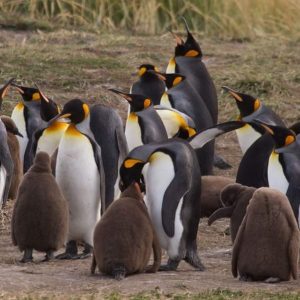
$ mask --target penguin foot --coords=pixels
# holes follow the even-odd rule
[[[92,253],[88,253],[82,252],[84,253],[79,254],[77,258],[80,259],[85,259],[91,257],[92,257]]]
[[[159,271],[176,271],[179,264],[180,260],[173,260],[169,258],[167,264],[165,265],[161,265],[158,270]]]
[[[25,263],[32,262],[33,260],[32,254],[33,250],[34,249],[25,249],[23,257],[20,261],[21,263]]]
[[[83,251],[81,255],[80,253],[78,258],[80,259],[83,259],[91,257],[93,253],[93,247],[90,245],[86,243],[85,242],[85,246]]]
[[[114,278],[115,279],[119,281],[120,280],[124,279],[126,275],[126,270],[124,265],[116,265],[118,266],[114,266],[112,271],[112,275]]]
[[[244,274],[245,275],[241,275],[239,278],[240,281],[251,282],[253,281],[252,277]]]
[[[78,253],[78,250],[76,241],[72,240],[67,243],[66,250],[64,253],[60,254],[55,257],[57,259],[78,259],[79,257],[77,253]]]
[[[218,168],[224,170],[233,168],[232,167],[232,166],[226,162],[223,158],[215,154],[214,157],[214,166]]]
[[[45,257],[42,261],[42,262],[46,262],[49,261],[54,260],[54,251],[50,250],[48,252],[47,250]]]
[[[205,268],[200,259],[196,250],[192,251],[190,250],[189,252],[188,250],[185,259],[185,261],[195,268],[200,271],[204,271],[205,269]]]
[[[274,277],[270,277],[268,278],[263,282],[272,284],[277,283],[281,281],[280,278]]]

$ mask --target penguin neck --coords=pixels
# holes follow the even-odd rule
[[[50,132],[54,131],[52,132],[62,131],[63,129],[63,131],[70,125],[66,123],[59,120],[56,120],[56,121],[52,123],[48,128],[47,126],[47,131],[49,132],[52,131]]]
[[[76,129],[83,134],[87,135],[94,140],[95,140],[94,135],[91,130],[90,125],[90,114],[88,114],[88,116],[81,122],[75,125]]]
[[[160,104],[163,106],[171,108],[173,107],[170,100],[170,97],[167,92],[164,92],[161,98]]]

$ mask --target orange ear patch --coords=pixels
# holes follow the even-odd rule
[[[89,111],[89,107],[85,102],[82,106],[82,107],[84,111],[85,119],[88,115],[90,110]]]
[[[295,137],[292,135],[288,135],[285,139],[285,146],[286,146],[294,142],[295,141]]]
[[[42,98],[41,97],[39,92],[35,92],[34,94],[33,92],[32,99],[34,101],[38,101]]]
[[[175,86],[181,82],[182,81],[182,77],[178,76],[173,80],[173,86]]]
[[[143,161],[136,159],[127,159],[126,161],[125,159],[124,166],[124,167],[128,169],[129,168],[130,168],[134,167],[137,163],[141,163]]]
[[[258,99],[256,99],[254,103],[254,111],[256,111],[260,106],[260,100]]]
[[[144,108],[148,108],[151,104],[151,100],[147,98],[147,99],[144,100]]]
[[[189,50],[186,54],[185,52],[185,56],[188,57],[194,57],[199,55],[199,52],[195,50]]]

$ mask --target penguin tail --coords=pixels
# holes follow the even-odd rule
[[[126,274],[126,269],[124,265],[118,264],[114,266],[112,270],[112,276],[117,280],[121,280],[125,278]]]

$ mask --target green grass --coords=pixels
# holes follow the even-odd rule
[[[60,26],[73,26],[90,28],[94,30],[107,31],[126,30],[134,33],[152,34],[165,31],[169,28],[175,29],[182,25],[178,25],[178,17],[184,15],[188,20],[192,29],[200,32],[207,36],[215,36],[239,40],[247,40],[263,36],[270,35],[293,38],[299,38],[300,20],[300,2],[296,0],[177,0],[10,0],[0,0],[0,23],[3,27],[23,29],[41,28],[45,30],[51,30]]]

